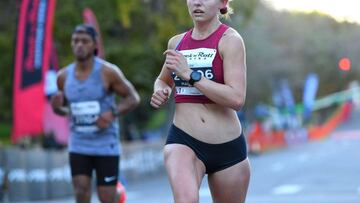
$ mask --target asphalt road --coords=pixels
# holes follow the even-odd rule
[[[360,203],[360,111],[357,111],[348,122],[339,127],[327,139],[297,145],[250,157],[252,168],[252,175],[247,199],[247,203]],[[162,176],[149,177],[140,181],[127,184],[127,203],[172,203],[171,191],[166,178],[165,174]],[[205,177],[200,192],[201,203],[211,203],[211,199]],[[72,198],[49,201],[45,203],[61,203],[74,202]],[[99,202],[94,194],[93,203]]]

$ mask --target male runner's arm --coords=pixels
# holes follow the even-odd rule
[[[110,88],[119,96],[123,98],[120,101],[117,105],[117,109],[116,109],[120,114],[124,114],[129,112],[136,108],[139,105],[140,101],[140,97],[138,93],[132,84],[129,82],[120,69],[115,66],[110,66],[110,68],[111,74],[109,74],[110,82]]]
[[[59,115],[64,116],[69,114],[69,109],[66,105],[66,99],[63,92],[64,84],[65,79],[66,75],[65,69],[62,69],[58,72],[57,77],[57,84],[58,90],[56,94],[52,96],[51,101],[52,108],[55,113]]]
[[[97,125],[101,128],[105,128],[109,126],[109,124],[113,121],[117,114],[124,114],[134,109],[140,102],[140,97],[138,93],[130,82],[126,78],[122,72],[117,66],[113,65],[106,65],[104,69],[103,76],[106,83],[108,83],[108,88],[115,92],[116,95],[122,97],[120,101],[116,106],[116,108],[111,111],[103,112],[100,116],[98,120],[96,121]]]

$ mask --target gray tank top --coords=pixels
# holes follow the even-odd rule
[[[96,57],[94,59],[93,68],[87,79],[81,80],[76,79],[75,74],[75,63],[68,65],[64,87],[64,91],[70,110],[70,130],[69,151],[71,152],[89,155],[120,155],[119,126],[117,119],[113,121],[107,129],[99,129],[95,123],[101,113],[109,110],[116,105],[114,93],[106,90],[101,76],[101,71],[103,63],[108,63]]]

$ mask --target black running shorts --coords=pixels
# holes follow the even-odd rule
[[[119,156],[109,156],[87,155],[75,153],[69,153],[71,173],[72,177],[79,175],[85,175],[91,178],[93,170],[95,170],[97,179],[97,185],[115,185],[117,184],[119,168]]]

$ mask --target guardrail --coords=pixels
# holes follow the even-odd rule
[[[68,163],[68,154],[67,150],[51,150],[39,148],[31,149],[21,149],[16,147],[0,148],[0,202],[9,201],[9,202],[18,201],[26,201],[47,200],[68,197],[73,195],[71,180],[70,169]],[[164,171],[162,150],[164,142],[163,140],[148,142],[139,142],[123,144],[123,152],[121,158],[120,168],[121,174],[127,181],[133,181],[140,180],[145,177],[165,172]]]

